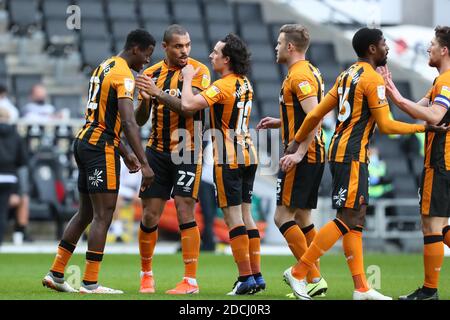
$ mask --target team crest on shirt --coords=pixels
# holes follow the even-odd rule
[[[206,94],[209,98],[213,98],[214,97],[218,94],[220,93],[220,89],[215,86],[211,86],[208,90],[207,88]]]
[[[129,78],[125,78],[124,81],[124,86],[127,91],[132,92],[134,89],[134,80]]]
[[[312,89],[310,83],[307,81],[303,81],[305,82],[302,82],[298,85],[301,91],[304,95],[310,94],[312,91]]]
[[[210,84],[210,78],[207,74],[203,74],[202,78],[201,85],[203,88],[207,88]]]
[[[379,99],[381,100],[385,100],[386,98],[386,90],[385,86],[378,86],[377,89],[377,94]]]

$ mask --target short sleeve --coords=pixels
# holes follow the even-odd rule
[[[367,98],[368,104],[369,109],[375,109],[384,107],[389,105],[386,96],[386,88],[385,83],[381,76],[379,77],[374,77],[368,80],[366,85],[364,94]]]
[[[308,77],[302,76],[298,76],[291,80],[291,91],[294,92],[300,102],[308,98],[313,97],[317,97],[317,89],[314,83]]]
[[[132,100],[133,100],[135,84],[133,75],[130,73],[129,75],[125,74],[116,74],[112,80],[112,85],[115,89],[117,93],[117,98],[119,99],[124,98],[128,98]]]
[[[220,102],[220,101],[224,100],[226,87],[224,85],[222,81],[218,80],[217,80],[205,90],[200,93],[205,99],[210,107],[215,104]]]
[[[210,76],[210,72],[208,68],[202,64],[199,71],[195,77],[192,82],[192,86],[200,90],[204,90],[208,88],[210,86],[211,80]]]
[[[450,108],[450,87],[438,82],[434,87],[433,90],[434,95],[434,99],[431,104],[436,104],[448,109]]]

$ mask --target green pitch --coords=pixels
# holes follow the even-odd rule
[[[266,291],[255,296],[229,297],[224,294],[230,291],[236,277],[236,269],[232,256],[206,254],[202,253],[200,259],[198,278],[201,294],[189,296],[170,296],[163,293],[182,279],[183,269],[181,255],[156,255],[153,264],[157,293],[152,295],[138,294],[140,261],[138,255],[105,255],[100,274],[100,283],[113,288],[123,290],[126,294],[115,296],[100,295],[90,296],[83,296],[79,294],[65,294],[54,292],[42,286],[41,281],[52,262],[54,255],[44,254],[0,254],[0,299],[160,299],[213,299],[217,300],[238,299],[286,299],[285,295],[291,291],[282,280],[282,273],[286,268],[294,263],[294,258],[287,256],[262,256],[262,271],[268,286]],[[381,292],[395,298],[416,289],[423,281],[422,255],[390,255],[370,254],[365,257],[365,264],[368,269],[368,279],[381,286]],[[321,270],[329,285],[329,290],[325,299],[352,299],[353,284],[343,255],[329,254],[321,258]],[[446,258],[441,273],[439,294],[441,299],[450,300],[450,258]],[[84,255],[74,255],[70,262],[74,271],[77,265],[81,268],[81,277],[84,270]],[[76,278],[76,271],[72,275]]]

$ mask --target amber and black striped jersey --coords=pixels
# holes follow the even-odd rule
[[[151,132],[147,146],[157,151],[168,153],[175,151],[182,146],[184,150],[189,151],[194,150],[194,140],[201,145],[205,119],[205,115],[204,110],[196,112],[192,118],[185,118],[170,109],[163,104],[159,103],[152,106],[151,117]],[[170,95],[176,97],[181,98],[182,84],[183,86],[181,68],[169,68],[165,61],[162,60],[144,71],[145,74],[152,78],[156,85]],[[192,86],[200,90],[206,89],[210,84],[210,73],[208,68],[203,64],[189,57],[188,63],[195,68],[200,67],[199,71],[192,81]],[[187,137],[185,142],[183,136]]]
[[[385,91],[385,82],[381,75],[378,74],[369,63],[363,62],[358,62],[339,75],[334,86],[328,93],[334,98],[339,101],[339,112],[337,116],[336,128],[328,152],[328,160],[335,162],[343,162],[348,163],[352,161],[358,161],[364,163],[368,163],[368,145],[375,128],[376,122],[370,110],[388,106]]]
[[[102,62],[94,71],[90,79],[86,116],[86,123],[77,135],[78,139],[86,141],[94,145],[99,144],[103,146],[107,142],[119,147],[121,130],[121,121],[118,108],[118,99],[127,98],[133,100],[134,88],[134,77],[126,61],[117,55]]]
[[[450,132],[444,133],[437,133],[428,131],[426,132],[424,165],[427,169],[432,167],[440,171],[450,171]],[[450,124],[450,70],[437,77],[434,82],[432,87],[427,94],[425,98],[429,99],[429,106],[436,104],[446,108],[447,112],[441,122],[442,125],[443,123]]]
[[[246,166],[257,163],[257,155],[248,129],[252,107],[253,91],[252,86],[247,77],[234,74],[229,74],[224,77],[216,81],[207,89],[200,93],[205,99],[210,107],[210,122],[211,128],[220,131],[221,137],[214,133],[213,135],[214,159],[216,164],[228,164],[232,169],[242,165]]]
[[[301,60],[290,67],[282,86],[279,99],[280,103],[280,108],[282,135],[283,143],[286,147],[294,138],[296,133],[301,126],[307,114],[306,114],[301,105],[302,100],[312,97],[317,97],[318,103],[323,99],[324,93],[324,85],[322,76],[319,70],[307,61]],[[311,144],[305,157],[308,163],[323,163],[325,160],[325,154],[322,130],[320,128],[314,140]]]

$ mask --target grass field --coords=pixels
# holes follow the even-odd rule
[[[100,283],[114,288],[123,290],[125,294],[117,296],[88,296],[76,294],[62,294],[51,291],[41,286],[41,280],[49,268],[54,256],[46,254],[0,254],[0,299],[65,299],[69,300],[76,299],[154,299],[158,300],[177,299],[213,299],[217,300],[238,299],[248,300],[253,299],[286,299],[285,295],[291,291],[282,281],[282,272],[295,261],[290,256],[262,256],[262,270],[268,286],[266,291],[255,296],[228,297],[224,294],[230,291],[236,277],[236,269],[231,256],[206,254],[201,254],[198,278],[201,294],[189,296],[170,296],[163,293],[171,288],[181,279],[183,270],[181,255],[157,255],[154,259],[154,270],[157,293],[152,295],[143,295],[138,293],[140,261],[138,255],[105,255],[100,274]],[[423,282],[423,274],[422,257],[418,255],[388,255],[370,254],[365,257],[366,268],[370,265],[379,267],[380,275],[381,291],[385,294],[395,297],[409,292],[417,288]],[[351,299],[353,285],[344,257],[340,255],[326,255],[321,260],[321,267],[323,275],[328,282],[329,290],[326,299],[340,300],[345,299]],[[442,269],[440,282],[441,286],[439,293],[441,299],[450,300],[450,258],[446,258]],[[81,267],[81,275],[84,270],[84,255],[75,255],[69,263]]]

